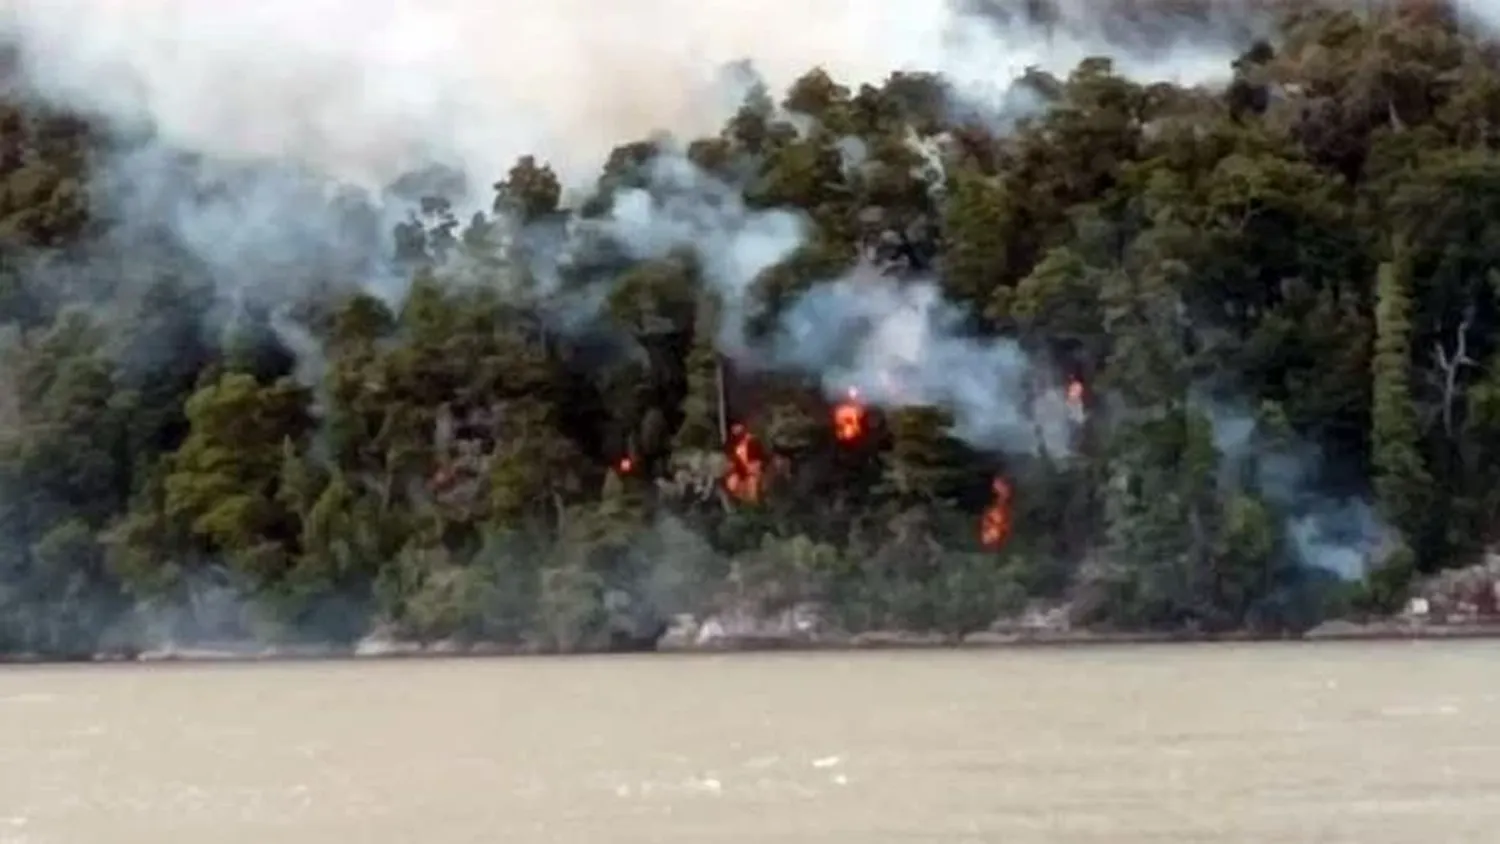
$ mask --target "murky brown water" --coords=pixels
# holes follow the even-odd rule
[[[877,844],[881,842],[1351,842],[1493,842],[1500,839],[1500,642],[1359,645],[1140,647],[1099,650],[538,660],[13,668],[0,670],[0,842],[7,844],[386,844],[643,842]]]

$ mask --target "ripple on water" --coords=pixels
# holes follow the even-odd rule
[[[0,704],[43,704],[56,702],[59,698],[56,694],[40,692],[20,693],[0,696]]]

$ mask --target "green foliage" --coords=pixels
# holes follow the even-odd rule
[[[1376,336],[1373,360],[1372,456],[1377,494],[1392,521],[1412,535],[1420,536],[1426,516],[1424,498],[1431,481],[1419,450],[1420,434],[1410,376],[1411,362],[1412,308],[1404,268],[1392,263],[1380,265],[1376,289]]]
[[[351,640],[373,631],[421,641],[482,640],[529,648],[592,648],[648,642],[675,613],[783,614],[813,605],[837,626],[936,631],[955,639],[1040,604],[1064,605],[1073,622],[1125,628],[1304,629],[1330,613],[1396,609],[1422,574],[1471,561],[1500,534],[1500,59],[1500,49],[1446,17],[1399,8],[1362,14],[1313,4],[1236,63],[1226,92],[1140,84],[1093,57],[1063,78],[1027,75],[1041,111],[1002,134],[954,121],[941,84],[919,73],[856,89],[815,68],[782,93],[756,89],[716,136],[687,140],[691,161],[743,188],[750,208],[795,208],[811,226],[802,249],[749,283],[750,302],[727,302],[692,249],[639,262],[592,241],[561,271],[551,253],[568,218],[596,216],[621,188],[647,186],[655,143],[622,138],[591,194],[574,201],[536,150],[499,177],[491,209],[462,225],[439,170],[417,172],[392,188],[419,203],[394,237],[410,283],[399,303],[378,299],[318,265],[298,301],[245,304],[227,323],[211,277],[180,244],[131,244],[98,235],[134,221],[97,216],[89,201],[96,126],[28,103],[0,103],[0,651],[82,654],[154,621],[146,607],[179,606],[196,631],[262,629],[291,637]],[[1087,391],[1073,414],[1073,454],[996,456],[965,445],[945,407],[870,408],[856,442],[834,438],[824,383],[743,366],[725,341],[766,337],[799,294],[839,278],[858,260],[898,282],[934,278],[976,338],[1008,337]],[[1288,524],[1316,504],[1276,486],[1277,472],[1312,468],[1296,491],[1370,497],[1394,532],[1366,551],[1368,577],[1350,584],[1300,561]],[[737,422],[758,437],[765,485],[757,502],[729,495],[724,437]],[[1010,534],[1002,548],[981,547],[979,524],[999,476],[1010,484]],[[1235,442],[1222,419],[1229,405],[1260,408],[1254,434]],[[205,606],[214,589],[234,592],[234,611]]]

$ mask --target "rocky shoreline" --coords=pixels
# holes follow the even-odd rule
[[[634,653],[683,655],[782,652],[830,652],[1068,648],[1110,646],[1277,642],[1296,643],[1415,641],[1500,638],[1500,556],[1491,556],[1481,565],[1445,573],[1425,583],[1399,615],[1363,620],[1330,620],[1302,633],[1266,634],[1248,630],[1217,633],[1103,630],[1077,625],[1070,605],[1035,602],[1020,613],[997,620],[989,629],[961,636],[893,631],[848,634],[829,622],[819,605],[811,601],[766,614],[742,605],[699,616],[687,613],[616,638],[612,645],[563,651],[540,646],[448,640],[427,642],[409,641],[393,631],[377,631],[354,645],[271,645],[254,642],[201,643],[80,655],[70,659],[53,656],[0,655],[0,664],[32,663],[174,663],[588,656]]]
[[[955,639],[938,635],[889,632],[837,637],[762,636],[724,636],[700,643],[666,643],[649,653],[685,655],[782,652],[831,652],[953,650],[985,650],[1175,644],[1377,642],[1500,638],[1500,621],[1454,624],[1431,624],[1394,620],[1369,623],[1330,622],[1300,635],[1263,635],[1247,631],[1209,634],[1199,633],[1066,631],[982,632]],[[0,664],[94,663],[263,662],[470,658],[596,656],[623,652],[604,649],[559,652],[538,648],[488,643],[366,641],[353,647],[208,645],[89,655],[70,659],[21,655],[0,656]]]

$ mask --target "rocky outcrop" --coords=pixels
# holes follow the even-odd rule
[[[842,638],[830,628],[820,607],[813,603],[802,603],[780,611],[762,612],[747,606],[738,606],[699,617],[688,614],[678,616],[663,635],[658,647],[671,650],[736,648],[740,647],[811,644]]]
[[[1074,607],[1069,603],[1033,601],[1015,615],[1001,618],[991,625],[988,633],[993,634],[1016,636],[1054,634],[1066,633],[1073,630]]]
[[[1491,553],[1480,563],[1469,567],[1442,572],[1421,584],[1406,606],[1403,616],[1408,622],[1434,624],[1487,624],[1500,623],[1500,554]]]

